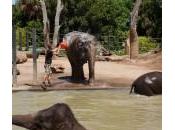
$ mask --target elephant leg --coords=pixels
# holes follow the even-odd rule
[[[70,66],[72,66],[72,79],[78,81],[85,80],[83,68],[83,65],[79,65],[75,64]]]
[[[73,50],[69,51],[68,50],[67,54],[69,61],[71,65],[72,73],[71,79],[76,81],[80,81],[85,79],[84,75],[83,66],[82,64],[78,63],[79,61],[75,58],[77,58],[75,54],[74,56],[71,52]]]
[[[95,48],[92,48],[91,53],[90,52],[88,61],[89,73],[89,83],[92,84],[94,83],[95,75],[94,68],[95,70]]]

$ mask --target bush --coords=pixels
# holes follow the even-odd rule
[[[36,30],[36,37],[37,47],[43,47],[44,46],[43,43],[44,38],[43,37],[43,26],[41,22],[39,21],[30,21],[26,24],[28,25],[25,27],[27,32],[32,32],[32,29],[35,28]],[[32,40],[32,36],[30,36],[30,40]]]
[[[141,36],[140,38],[139,36],[139,53],[145,53],[155,49],[158,45],[158,43],[154,40],[148,37]]]
[[[113,51],[113,54],[115,54],[119,56],[125,55],[125,50],[123,49],[121,49],[117,51]]]
[[[24,47],[26,43],[26,33],[25,28],[23,28],[17,27],[16,32],[16,43],[19,47],[19,32],[23,33],[22,34],[22,46]]]

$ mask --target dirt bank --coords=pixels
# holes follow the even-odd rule
[[[156,53],[158,54],[150,54],[140,55],[138,59],[136,60],[129,60],[129,58],[125,56],[123,59],[116,62],[101,61],[97,61],[95,65],[95,75],[96,81],[94,86],[89,86],[88,87],[87,82],[79,84],[80,83],[73,83],[70,81],[71,69],[70,65],[66,57],[55,57],[53,60],[53,64],[63,64],[64,67],[65,65],[65,72],[61,74],[53,74],[52,83],[52,87],[48,89],[60,89],[81,88],[108,88],[112,86],[113,87],[129,87],[134,80],[139,76],[145,73],[153,71],[161,71],[162,66],[161,63],[162,62],[161,53]],[[33,83],[32,73],[33,73],[32,67],[33,65],[32,59],[27,59],[29,60],[25,63],[17,65],[18,69],[19,69],[21,74],[19,75],[17,80],[18,82],[18,86],[12,89],[15,90],[23,90],[34,89],[41,90],[40,85],[42,82],[42,78],[44,74],[44,56],[39,56],[37,67],[38,67],[38,78],[37,83]],[[88,79],[88,66],[86,63],[84,66],[85,74],[85,75]]]

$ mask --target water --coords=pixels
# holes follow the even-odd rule
[[[17,92],[13,93],[13,114],[25,114],[38,111],[39,110],[44,109],[56,103],[61,102],[66,103],[70,106],[79,122],[83,125],[89,130],[161,130],[162,110],[161,108],[162,104],[161,99],[162,101],[162,96],[158,96],[150,97],[135,95],[128,95],[129,88],[121,88],[123,89],[107,90],[73,90],[61,91],[39,92]],[[25,129],[15,126],[13,126],[13,130],[25,130]]]

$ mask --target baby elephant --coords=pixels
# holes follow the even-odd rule
[[[162,72],[158,72],[157,71],[153,72],[147,73],[137,78],[133,83],[131,88],[130,93],[132,93],[132,89],[134,88],[134,92],[138,94],[149,96],[158,95],[158,94],[162,94]]]
[[[13,115],[12,120],[12,124],[29,129],[30,130],[87,130],[80,124],[79,124],[68,105],[62,103],[58,103],[46,109],[40,111],[35,114],[21,115]]]

